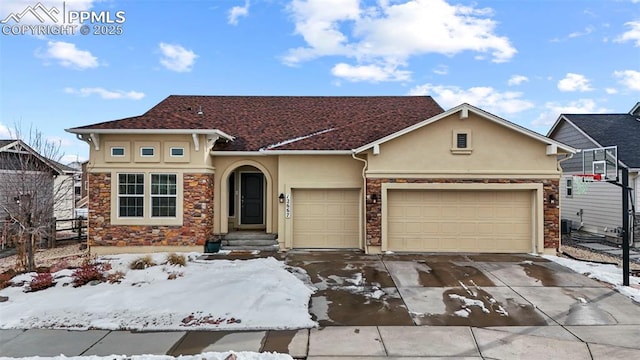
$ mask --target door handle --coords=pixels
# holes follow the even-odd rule
[[[241,206],[244,206],[244,196],[241,196]]]

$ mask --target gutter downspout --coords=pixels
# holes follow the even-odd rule
[[[362,232],[363,236],[362,243],[365,253],[365,254],[369,254],[367,243],[367,221],[366,216],[367,210],[366,212],[367,201],[366,196],[367,190],[366,175],[366,171],[368,167],[368,160],[357,157],[354,149],[351,154],[353,159],[364,162],[364,165],[362,170],[363,186],[363,207],[362,205],[363,215],[361,216],[362,224]]]
[[[567,154],[569,155],[563,158],[558,160],[557,163],[557,170],[561,172],[562,173],[561,163],[572,158],[575,154],[571,153],[573,154]]]
[[[562,175],[562,172],[561,163],[570,159],[576,154],[572,153],[570,154],[569,154],[563,158],[558,160],[557,163],[557,169]],[[559,206],[560,222],[562,221],[562,207],[560,199],[558,199]],[[559,248],[562,246],[562,234],[560,231]],[[562,181],[562,176],[560,180],[560,185]],[[582,223],[581,221],[580,228],[582,227]],[[561,228],[561,223],[560,226]]]

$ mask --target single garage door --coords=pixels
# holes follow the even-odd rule
[[[391,251],[465,252],[532,252],[532,191],[461,191],[425,190],[388,190],[387,249]]]
[[[345,189],[294,189],[292,193],[293,248],[359,248],[359,190]]]

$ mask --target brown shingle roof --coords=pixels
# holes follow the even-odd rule
[[[342,97],[246,96],[185,96],[171,95],[143,115],[70,129],[70,131],[96,129],[216,129],[234,136],[235,140],[226,144],[217,144],[214,150],[235,151],[256,151],[261,149],[284,150],[350,150],[367,144],[443,112],[442,108],[429,96]]]

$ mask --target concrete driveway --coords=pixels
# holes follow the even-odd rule
[[[365,255],[357,253],[291,252],[284,257],[288,265],[304,268],[318,290],[312,297],[310,311],[321,326],[344,325],[353,326],[426,325],[487,327],[564,325],[568,326],[625,324],[640,325],[640,306],[601,283],[542,258],[525,254],[483,254],[453,255],[415,254]]]

